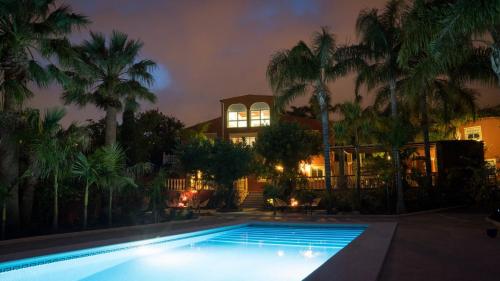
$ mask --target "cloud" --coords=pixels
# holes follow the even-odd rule
[[[93,22],[88,29],[108,34],[114,29],[127,33],[131,39],[140,39],[145,43],[142,52],[160,64],[153,77],[157,80],[153,88],[159,99],[155,105],[145,104],[142,109],[157,108],[165,113],[177,117],[188,125],[221,115],[219,99],[246,94],[271,94],[265,75],[266,68],[270,57],[275,51],[291,47],[300,40],[310,43],[311,35],[322,26],[329,26],[336,35],[338,43],[355,42],[356,38],[354,31],[356,17],[362,9],[382,6],[387,0],[217,0],[211,1],[189,0],[176,1],[158,0],[67,0],[74,10],[88,16]],[[353,74],[334,82],[331,87],[332,99],[335,103],[353,98]],[[102,112],[90,106],[83,109],[70,108],[68,114],[74,120],[82,120],[102,117]],[[59,104],[60,90],[55,89],[50,95],[44,94],[36,95],[31,103],[42,107]],[[88,37],[87,30],[83,30],[82,34],[74,35],[75,40]]]
[[[171,85],[172,81],[172,79],[169,71],[167,67],[160,63],[158,63],[157,66],[152,72],[155,81],[151,89],[154,91],[159,91],[167,89]]]

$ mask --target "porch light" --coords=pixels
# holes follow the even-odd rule
[[[284,167],[280,165],[276,165],[275,168],[278,172],[283,172],[284,168]]]
[[[296,199],[292,198],[291,199],[291,203],[289,204],[293,207],[297,207],[299,204],[299,203]]]

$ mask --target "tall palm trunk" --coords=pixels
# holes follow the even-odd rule
[[[0,145],[0,166],[1,176],[0,180],[7,186],[11,186],[9,197],[7,201],[7,209],[9,213],[9,224],[13,229],[17,230],[20,224],[19,201],[19,193],[17,181],[19,176],[19,146],[12,131],[16,129],[11,127],[11,125],[16,124],[18,116],[18,106],[16,102],[6,94],[4,92],[3,103],[3,113],[10,124],[3,124],[0,127],[0,134],[1,138]]]
[[[423,134],[424,145],[425,163],[425,188],[428,189],[432,187],[432,167],[430,151],[429,125],[427,109],[427,96],[425,91],[420,99],[421,117],[421,123]]]
[[[360,159],[359,144],[357,140],[356,142],[355,148],[356,164],[356,184],[357,208],[361,208],[361,163]]]
[[[5,198],[2,203],[2,217],[1,234],[1,238],[3,241],[6,237],[6,233],[7,215],[7,201]]]
[[[84,206],[83,223],[83,229],[85,229],[87,228],[88,210],[88,206],[89,188],[89,183],[87,179],[86,183],[84,197]]]
[[[396,210],[397,214],[405,212],[405,204],[404,199],[402,178],[401,167],[401,163],[399,147],[393,144],[392,148],[392,152],[395,170],[396,170],[396,176],[397,200]],[[391,116],[393,120],[393,124],[397,124],[396,123],[398,116],[397,108],[396,85],[396,79],[391,79],[389,84],[390,90],[391,112]]]
[[[58,227],[58,218],[59,214],[58,203],[58,173],[57,169],[54,173],[54,193],[53,218],[52,225],[53,231],[57,231]]]
[[[339,170],[337,186],[338,188],[342,189],[347,187],[347,184],[345,172],[345,159],[344,150],[342,149],[338,149],[337,154],[339,158]]]
[[[117,108],[115,107],[109,106],[106,110],[105,123],[106,121],[105,136],[105,145],[111,145],[115,143],[116,143],[117,120]]]
[[[37,178],[38,177],[30,176],[26,179],[25,186],[22,192],[21,205],[22,203],[21,210],[21,218],[23,229],[25,229],[31,226],[31,221],[33,210],[34,197],[35,187],[38,181]],[[32,163],[31,159],[29,163]]]
[[[328,109],[326,101],[325,93],[321,91],[318,95],[318,102],[320,106],[321,110],[322,130],[322,134],[324,153],[325,177],[326,192],[330,197],[332,188],[331,183],[330,151],[329,134],[329,122]],[[332,212],[332,207],[330,202],[327,207],[327,212]],[[329,202],[332,200],[328,200]]]
[[[111,185],[109,188],[109,194],[108,211],[108,227],[111,227],[112,225],[112,212],[113,194],[113,188]]]

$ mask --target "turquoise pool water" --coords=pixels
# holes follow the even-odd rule
[[[296,224],[292,225],[274,224],[245,224],[133,242],[20,260],[0,264],[0,280],[25,281],[71,281],[75,280],[96,281],[132,280],[147,281],[258,281],[262,280],[285,281],[301,280],[347,245],[364,231],[365,226]]]

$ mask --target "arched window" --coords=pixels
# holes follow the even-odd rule
[[[251,122],[251,127],[255,127],[266,126],[270,125],[270,108],[268,104],[264,102],[258,102],[253,104],[252,104],[250,108]]]
[[[230,128],[236,128],[247,127],[247,109],[245,105],[241,104],[233,104],[228,107],[227,127]]]

